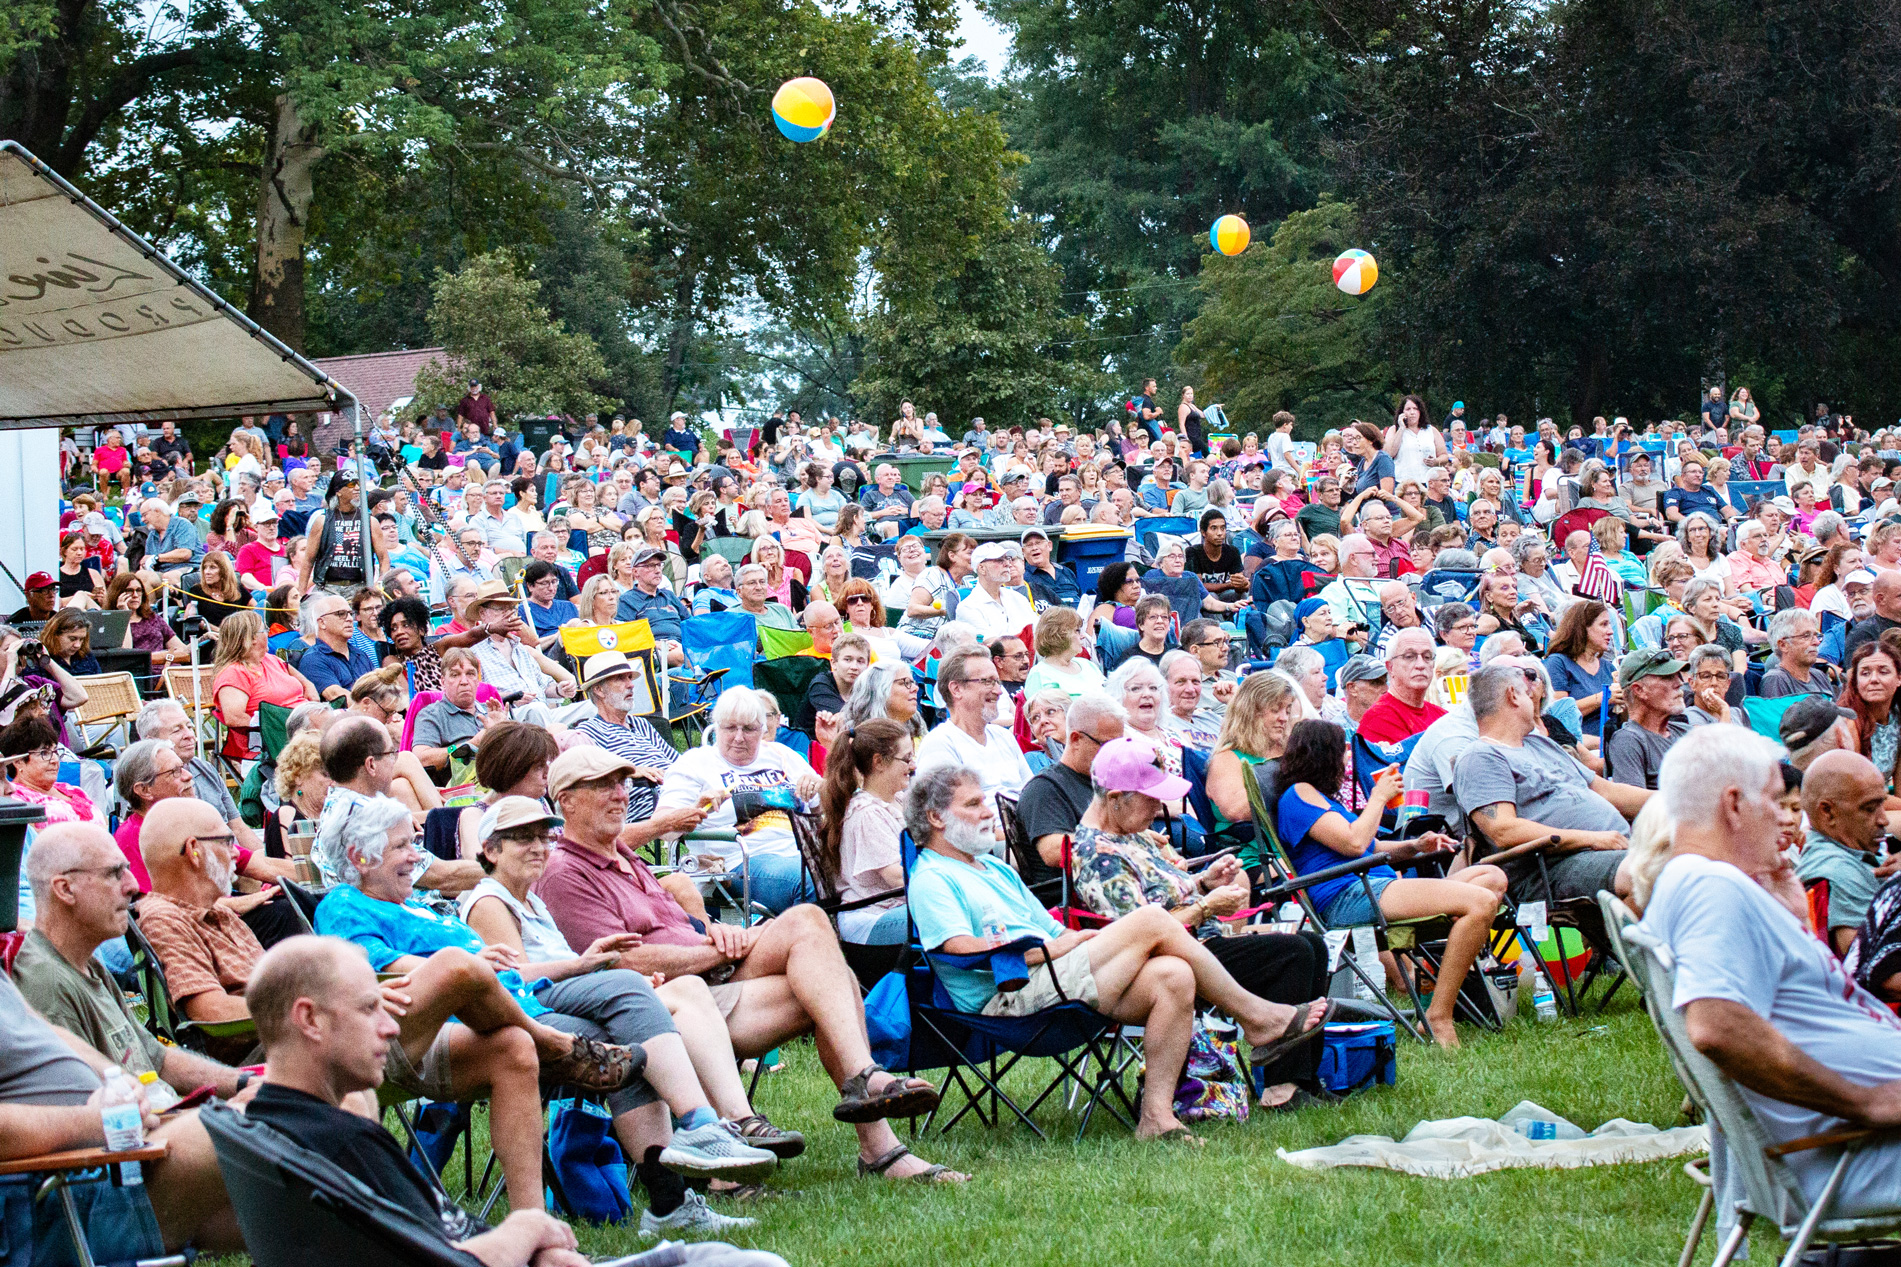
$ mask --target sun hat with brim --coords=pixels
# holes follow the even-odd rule
[[[636,767],[631,761],[596,744],[578,744],[555,759],[549,766],[548,781],[548,794],[552,799],[574,785],[619,775],[630,775]]]
[[[589,689],[601,682],[617,676],[632,675],[638,670],[622,651],[614,650],[601,652],[587,658],[583,666],[582,683],[583,689]]]
[[[499,580],[490,580],[481,583],[469,604],[470,609],[478,608],[494,603],[514,604],[517,600],[505,583]]]
[[[1627,688],[1642,676],[1670,676],[1683,673],[1688,666],[1682,661],[1678,660],[1666,650],[1659,648],[1641,648],[1628,653],[1619,664],[1617,677],[1620,687]]]
[[[1170,774],[1162,767],[1160,753],[1146,740],[1123,738],[1104,744],[1099,750],[1091,767],[1091,779],[1101,789],[1111,792],[1136,792],[1166,801],[1181,799],[1189,793],[1191,786],[1185,779]]]
[[[485,843],[487,839],[497,832],[535,824],[546,824],[558,831],[566,823],[561,815],[547,809],[537,800],[523,796],[505,796],[486,809],[479,819],[477,832],[478,844]]]

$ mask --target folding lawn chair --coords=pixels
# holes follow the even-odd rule
[[[1789,1246],[1781,1267],[1796,1267],[1812,1243],[1848,1244],[1901,1235],[1901,1200],[1890,1194],[1890,1208],[1877,1214],[1829,1218],[1829,1209],[1856,1153],[1874,1141],[1896,1139],[1895,1132],[1848,1128],[1775,1145],[1734,1083],[1690,1041],[1684,1016],[1673,1004],[1675,962],[1669,946],[1639,925],[1629,907],[1612,895],[1601,891],[1597,901],[1604,926],[1613,928],[1674,1071],[1711,1126],[1711,1186],[1705,1189],[1679,1262],[1691,1263],[1709,1217],[1721,1200],[1736,1218],[1711,1267],[1727,1267],[1742,1247],[1752,1224],[1759,1218],[1771,1219]],[[1784,1158],[1827,1146],[1840,1148],[1840,1154],[1818,1199],[1811,1204]]]
[[[910,1068],[945,1068],[940,1098],[955,1084],[965,1100],[939,1131],[945,1134],[970,1112],[991,1128],[1000,1122],[1005,1109],[1042,1139],[1049,1138],[1033,1119],[1038,1108],[1073,1081],[1087,1092],[1076,1137],[1080,1141],[1098,1106],[1132,1131],[1139,1115],[1121,1083],[1122,1068],[1114,1060],[1123,1030],[1120,1023],[1080,1002],[1068,1000],[1025,1017],[994,1017],[959,1011],[937,975],[939,966],[990,970],[1001,992],[1023,988],[1029,975],[1026,953],[1043,945],[1041,937],[1026,937],[968,956],[923,949],[912,922],[907,939],[921,957],[907,975],[913,1024]],[[1027,1106],[1021,1105],[1000,1086],[1004,1078],[1027,1058],[1047,1058],[1057,1065],[1056,1073]],[[920,852],[907,835],[902,839],[907,880]],[[922,1126],[926,1132],[947,1104],[942,1102]]]
[[[228,1056],[256,1043],[255,1023],[248,1017],[228,1021],[200,1022],[189,1019],[178,1009],[170,993],[160,961],[140,927],[135,911],[129,919],[125,939],[133,958],[132,972],[147,1003],[147,1026],[157,1037],[178,1046],[202,1053],[216,1052]]]
[[[226,1189],[250,1256],[258,1267],[401,1267],[480,1267],[473,1255],[445,1244],[440,1230],[414,1213],[383,1198],[331,1161],[264,1123],[251,1120],[219,1103],[202,1109],[200,1119],[212,1141]],[[641,1254],[615,1261],[618,1267],[662,1267],[679,1261],[675,1246],[663,1244]]]
[[[1530,856],[1536,864],[1536,879],[1530,891],[1540,896],[1519,899],[1517,905],[1522,907],[1526,901],[1544,901],[1547,925],[1561,934],[1566,928],[1577,933],[1591,952],[1591,960],[1581,979],[1575,979],[1568,958],[1560,951],[1554,968],[1528,933],[1520,939],[1547,981],[1564,985],[1563,1005],[1572,1017],[1581,1015],[1580,1000],[1587,998],[1598,977],[1609,972],[1612,984],[1598,1004],[1600,1014],[1628,973],[1610,943],[1597,902],[1592,897],[1554,899],[1546,853],[1559,839],[1553,835],[1549,840],[1521,848],[1517,856]],[[1467,816],[1468,849],[1473,863],[1491,861],[1500,850],[1485,835],[1472,816]]]
[[[1065,878],[1061,872],[1043,862],[1028,834],[1020,816],[1020,798],[998,795],[996,801],[1000,822],[1010,861],[1027,888],[1039,901],[1051,906],[1059,906],[1065,903]]]
[[[894,898],[903,899],[905,890],[901,887],[863,898],[844,900],[832,883],[823,866],[821,849],[823,826],[817,814],[791,813],[790,817],[794,836],[799,848],[805,874],[816,896],[815,904],[825,913],[836,931],[840,913],[864,909]],[[903,944],[877,945],[850,942],[840,937],[840,948],[863,989],[868,991],[888,973],[896,969],[904,955]]]
[[[1270,883],[1256,886],[1253,897],[1263,911],[1288,898],[1296,900],[1314,929],[1323,934],[1331,928],[1310,899],[1307,891],[1315,884],[1351,875],[1365,888],[1374,911],[1375,936],[1380,950],[1392,952],[1396,957],[1411,956],[1436,972],[1437,962],[1426,958],[1417,950],[1423,935],[1442,942],[1452,923],[1443,916],[1391,921],[1380,915],[1364,873],[1387,862],[1379,853],[1349,860],[1306,875],[1297,874],[1275,830],[1274,821],[1252,766],[1242,763],[1242,772],[1263,857]],[[1427,1042],[1385,990],[1371,979],[1354,954],[1345,954],[1341,960],[1382,1003],[1399,1030]],[[1423,1018],[1426,1010],[1412,978],[1404,981],[1417,1016]],[[1474,1023],[1488,1024],[1484,1017],[1471,1009],[1462,995],[1460,1005]]]
[[[58,1214],[73,1248],[70,1261],[78,1267],[95,1267],[94,1248],[74,1193],[82,1185],[106,1184],[115,1189],[125,1187],[125,1164],[162,1161],[170,1151],[166,1141],[148,1142],[133,1150],[109,1153],[105,1148],[84,1148],[0,1162],[0,1207],[24,1199],[35,1206],[56,1194]],[[116,1267],[188,1267],[194,1256],[188,1253],[165,1255],[155,1239],[148,1247],[159,1252],[153,1256],[108,1261]],[[31,1243],[10,1247],[23,1261],[45,1262],[51,1255],[36,1258]],[[34,1219],[30,1214],[19,1230],[29,1232]],[[111,1248],[122,1251],[132,1247],[122,1243]],[[107,1227],[120,1221],[107,1219]],[[0,1241],[0,1251],[8,1248]]]

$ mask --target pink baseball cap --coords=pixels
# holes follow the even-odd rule
[[[1160,753],[1145,740],[1125,737],[1111,741],[1100,748],[1092,764],[1091,778],[1100,787],[1111,792],[1138,792],[1160,800],[1176,800],[1185,797],[1192,788],[1187,780],[1168,774],[1162,765]]]

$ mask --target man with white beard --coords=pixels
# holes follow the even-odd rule
[[[1007,729],[998,724],[1002,683],[990,653],[982,645],[957,648],[942,659],[938,672],[939,691],[949,707],[947,720],[929,732],[917,751],[917,770],[951,764],[974,772],[993,804],[998,793],[1018,797],[1032,775],[1020,747]]]
[[[648,721],[631,713],[637,670],[622,651],[607,651],[590,656],[583,665],[582,686],[598,714],[575,727],[575,731],[590,742],[627,760],[634,766],[625,821],[636,822],[655,817],[657,790],[666,769],[677,759],[677,751]],[[667,825],[662,831],[681,831],[681,826]]]

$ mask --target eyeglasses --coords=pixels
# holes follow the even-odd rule
[[[187,837],[181,846],[179,857],[186,856],[191,845],[196,843],[221,842],[228,846],[233,845],[236,840],[235,834],[230,833]]]
[[[88,874],[99,875],[115,885],[121,883],[129,872],[129,865],[125,860],[106,867],[80,867],[70,868],[58,873],[62,875],[77,874]]]

